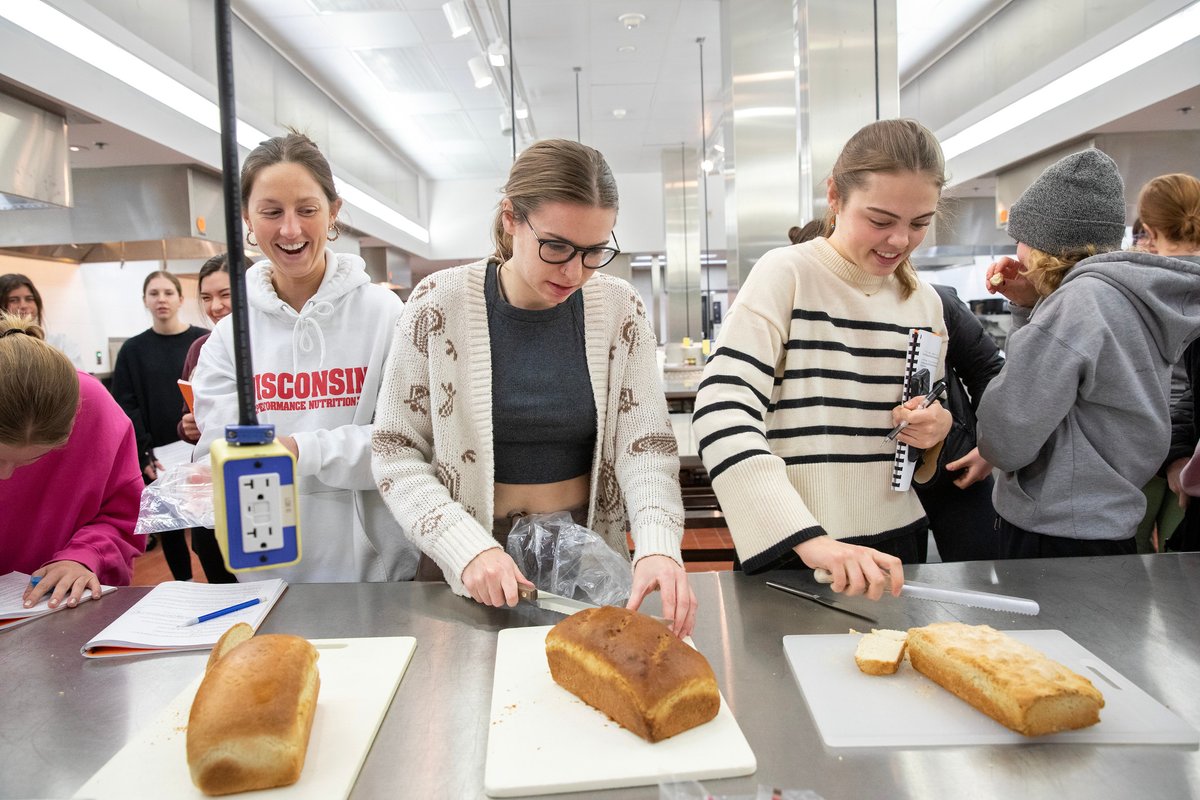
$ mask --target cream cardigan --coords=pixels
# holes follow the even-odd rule
[[[494,450],[493,446],[491,353],[484,287],[486,261],[433,273],[415,288],[397,324],[378,402],[372,441],[372,467],[380,492],[408,536],[442,568],[452,589],[464,595],[460,574],[480,552],[500,545],[492,538]],[[677,450],[656,365],[654,336],[638,293],[626,282],[599,272],[583,288],[585,340],[597,419],[596,447],[591,474],[588,525],[616,551],[628,557],[626,533],[628,523],[636,548],[635,560],[649,555],[664,554],[683,564],[680,550],[683,522]]]

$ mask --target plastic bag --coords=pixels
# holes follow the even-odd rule
[[[556,512],[551,514],[536,514],[523,516],[515,523],[508,537],[506,549],[524,575],[541,590],[598,605],[626,605],[632,589],[632,568],[629,561],[616,552],[596,533],[574,522],[569,512]]]
[[[194,527],[214,528],[213,489],[210,464],[206,461],[172,465],[159,472],[158,478],[143,489],[135,534],[147,534],[173,531]]]
[[[659,783],[659,800],[824,800],[822,796],[812,790],[802,789],[781,789],[774,787],[759,785],[754,795],[717,795],[707,792],[701,783],[693,781]]]

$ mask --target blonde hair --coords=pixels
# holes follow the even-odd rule
[[[1098,253],[1097,246],[1088,245],[1082,249],[1068,251],[1055,255],[1030,247],[1028,255],[1022,265],[1021,274],[1025,276],[1041,297],[1046,297],[1058,288],[1067,274],[1078,262]]]
[[[838,196],[844,201],[855,190],[863,188],[871,175],[877,173],[893,174],[912,172],[927,176],[937,187],[939,194],[939,210],[941,206],[940,194],[946,182],[944,159],[940,145],[932,132],[914,119],[890,119],[876,121],[859,130],[844,146],[831,171],[831,178]],[[902,297],[907,300],[917,288],[919,283],[915,268],[906,258],[896,270],[895,274],[900,284]],[[825,230],[834,231],[836,216],[832,208],[827,213]]]
[[[1200,180],[1188,174],[1174,173],[1153,178],[1141,190],[1138,201],[1138,213],[1143,225],[1153,228],[1157,233],[1170,241],[1200,250]]]
[[[561,202],[596,208],[618,210],[618,194],[615,179],[602,154],[593,148],[566,139],[551,139],[536,142],[521,154],[513,165],[503,191],[505,198],[511,203],[514,220],[523,221],[545,203]],[[494,218],[493,235],[496,257],[505,262],[512,257],[512,238],[504,229],[503,221],[504,209],[502,203]]]
[[[36,323],[5,313],[0,315],[0,443],[11,446],[59,446],[65,443],[70,435],[78,408],[80,395],[78,374],[67,357],[44,340],[44,331]]]

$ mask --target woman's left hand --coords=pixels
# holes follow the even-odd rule
[[[100,583],[96,575],[85,566],[75,561],[64,560],[49,563],[34,572],[32,576],[41,578],[37,585],[27,587],[23,594],[23,606],[29,608],[36,604],[47,593],[53,592],[48,604],[50,608],[57,608],[65,597],[68,607],[75,607],[81,601],[84,590],[90,590],[92,599],[98,599],[101,595]]]
[[[925,396],[915,396],[904,404],[893,409],[893,426],[907,420],[908,424],[899,434],[898,441],[923,449],[929,449],[945,439],[952,426],[952,415],[937,401],[923,409],[918,408]]]
[[[647,595],[657,587],[661,593],[664,618],[671,620],[671,631],[680,638],[690,635],[694,627],[697,600],[688,583],[686,570],[673,559],[664,555],[651,555],[639,559],[634,566],[631,596],[626,607],[631,610],[637,610]]]

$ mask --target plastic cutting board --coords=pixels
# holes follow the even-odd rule
[[[911,748],[943,746],[1052,743],[1200,745],[1200,733],[1145,692],[1058,629],[1006,632],[1092,681],[1106,699],[1099,724],[1084,729],[1031,738],[1012,732],[919,673],[905,659],[895,676],[869,676],[859,671],[853,657],[860,637],[856,634],[784,636],[784,652],[825,744],[831,747],[892,747]]]

